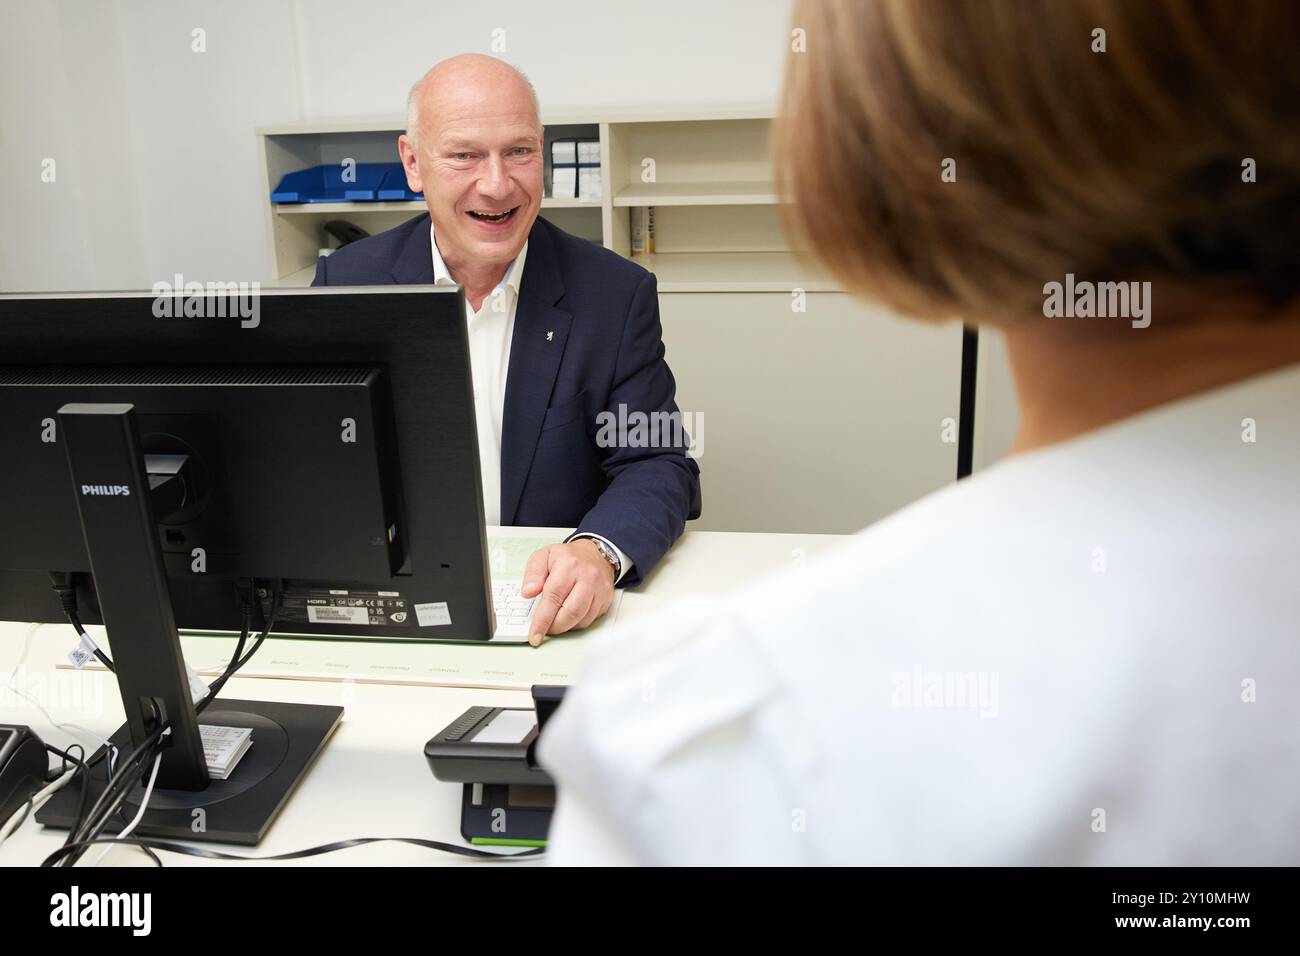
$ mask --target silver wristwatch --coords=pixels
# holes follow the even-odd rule
[[[604,558],[611,566],[614,572],[614,577],[616,583],[622,571],[621,561],[618,556],[610,546],[603,541],[597,538],[584,536],[586,540],[592,541],[596,546]]]

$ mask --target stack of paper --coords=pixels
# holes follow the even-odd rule
[[[199,724],[200,733],[209,775],[213,779],[226,780],[252,744],[252,729]]]
[[[552,160],[552,198],[577,198],[578,147],[576,140],[556,140],[551,144]]]
[[[577,148],[578,178],[577,183],[578,199],[598,202],[602,197],[602,182],[600,164],[600,144],[598,140],[578,141]]]

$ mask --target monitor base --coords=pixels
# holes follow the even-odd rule
[[[251,846],[258,844],[343,717],[343,708],[335,706],[217,699],[198,718],[201,724],[252,728],[253,744],[227,780],[211,780],[205,789],[196,791],[154,789],[148,808],[134,835]],[[80,784],[73,782],[55,794],[35,816],[42,825],[58,829],[72,829],[80,807]],[[118,833],[135,817],[147,778],[136,778],[130,794],[104,833]],[[89,780],[89,806],[107,786],[107,760],[101,760]],[[128,729],[125,725],[110,738],[123,759],[133,750]]]

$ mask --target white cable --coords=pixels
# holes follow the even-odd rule
[[[72,778],[79,769],[75,766],[70,768],[57,779],[45,787],[31,798],[30,816],[34,816],[55,792],[63,788]],[[25,819],[24,814],[26,804],[14,812],[0,831],[0,846],[18,828],[20,820]]]
[[[161,762],[161,754],[157,754],[154,759],[152,770],[138,810],[135,816],[127,826],[116,835],[115,839],[120,840],[126,839],[139,824],[146,811],[154,786]],[[114,847],[114,844],[109,844],[91,866],[97,866]]]
[[[32,638],[36,632],[44,625],[40,622],[30,623],[26,633],[21,653],[19,658],[9,676],[8,680],[12,681],[24,663],[29,652]]]
[[[52,726],[65,732],[75,734],[79,733],[107,748],[109,755],[109,768],[111,773],[118,756],[118,748],[106,739],[80,724],[56,721],[40,703],[37,699],[15,686],[10,679],[6,678],[5,683],[12,692],[24,698],[38,710]]]
[[[24,641],[23,648],[17,663],[4,682],[10,691],[26,700],[39,710],[49,724],[55,728],[74,735],[81,734],[107,748],[110,776],[112,772],[118,755],[118,748],[106,739],[80,724],[56,721],[38,700],[16,686],[13,682],[23,665],[29,652],[32,636],[44,625],[38,622],[29,625]]]
[[[150,777],[139,808],[135,816],[125,829],[119,832],[117,839],[123,839],[129,836],[137,827],[146,811],[154,786],[161,762],[161,753],[155,756]]]

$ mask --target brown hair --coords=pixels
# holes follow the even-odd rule
[[[1071,274],[1100,281],[1150,280],[1179,287],[1226,283],[1241,293],[1281,306],[1300,290],[1300,3],[1170,0],[798,0],[793,26],[805,31],[806,51],[789,54],[782,109],[774,137],[774,157],[786,225],[849,289],[911,316],[1005,321],[1041,314],[1044,284]],[[1255,161],[1257,182],[1243,182],[1247,158]],[[957,180],[946,183],[941,174],[949,158]],[[1099,29],[1104,30],[1105,52],[1094,52]]]

